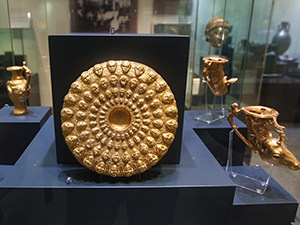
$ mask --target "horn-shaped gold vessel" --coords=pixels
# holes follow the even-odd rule
[[[253,106],[243,107],[240,109],[238,109],[238,105],[239,104],[235,103],[231,106],[232,110],[227,117],[230,124],[234,130],[237,135],[241,138],[241,140],[256,152],[258,152],[261,158],[265,161],[271,164],[279,166],[285,166],[293,170],[297,170],[300,169],[300,163],[297,159],[288,149],[285,143],[287,139],[283,130],[285,127],[278,124],[277,122],[277,118],[279,114],[276,110],[268,107],[260,106]],[[248,134],[248,139],[243,136],[238,130],[235,124],[234,125],[233,117],[239,115],[237,114],[244,113],[245,121],[247,126]],[[277,133],[279,137],[278,138],[272,137],[272,132]]]
[[[213,94],[218,96],[226,94],[228,91],[228,86],[233,83],[235,83],[238,79],[239,78],[234,78],[227,80],[227,76],[225,76],[225,74],[223,70],[225,65],[228,61],[227,59],[219,57],[204,57],[203,60],[205,64],[205,67],[203,71],[203,82],[207,83],[209,87]]]

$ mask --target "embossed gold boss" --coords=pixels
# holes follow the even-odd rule
[[[174,139],[177,126],[177,111],[176,101],[170,88],[163,78],[151,68],[140,63],[129,61],[118,60],[105,62],[97,65],[82,73],[80,77],[72,84],[68,93],[64,99],[64,104],[61,111],[62,129],[68,147],[79,162],[86,167],[98,173],[115,177],[130,176],[143,172],[156,164],[165,155]]]

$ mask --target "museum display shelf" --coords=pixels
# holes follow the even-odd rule
[[[229,224],[229,220],[235,187],[223,170],[192,129],[185,127],[183,134],[185,140],[182,146],[182,158],[180,164],[161,165],[151,168],[148,172],[128,178],[111,178],[104,176],[100,176],[83,167],[57,164],[54,137],[53,117],[50,118],[16,163],[10,170],[0,184],[1,202],[3,206],[10,202],[11,206],[1,208],[4,224],[8,222],[17,224],[21,221],[27,221],[22,224],[67,224],[62,221],[67,220],[69,224],[81,224],[88,219],[89,223],[110,224],[122,218],[130,224],[182,224],[188,220],[190,224],[199,224],[199,220],[206,224]],[[49,211],[59,216],[45,218]],[[18,217],[14,216],[16,211],[23,211]],[[65,182],[68,177],[72,182]]]
[[[129,178],[115,178],[99,175],[81,166],[57,164],[56,153],[53,116],[51,116],[15,164],[10,166],[0,165],[0,220],[2,224],[69,224],[73,225],[86,223],[93,224],[120,224],[124,225],[131,224],[179,224],[214,224],[251,224],[247,221],[255,221],[255,224],[288,224],[294,220],[298,202],[275,181],[271,179],[269,189],[264,196],[242,190],[236,189],[224,170],[216,160],[194,130],[190,120],[194,112],[185,112],[181,158],[180,164],[160,164],[142,174],[133,176]],[[250,173],[253,169],[261,171],[262,177],[267,174],[259,167],[236,167],[237,169],[245,170]]]
[[[17,160],[32,140],[37,133],[47,120],[51,114],[51,107],[35,107],[31,106],[33,107],[28,107],[28,114],[22,115],[17,116],[13,114],[14,107],[3,107],[0,111],[0,133],[1,131],[0,140],[1,145],[0,152],[0,164],[9,165],[13,165]]]
[[[262,195],[246,190],[237,187],[234,198],[231,225],[251,225],[255,224],[270,225],[278,224],[279,225],[288,224],[295,220],[296,212],[298,207],[298,203],[296,199],[292,196],[279,184],[272,178],[271,178],[266,192]],[[262,167],[258,166],[236,166],[232,167],[234,172],[246,175],[250,177],[254,177],[257,179],[264,180],[269,176]],[[278,169],[283,169],[281,168],[275,168]]]
[[[195,116],[206,112],[203,110],[195,110],[191,111],[185,111],[185,120],[189,125],[189,126],[193,128],[197,134],[214,156],[221,165],[225,166],[227,161],[228,143],[229,137],[229,133],[232,128],[231,127],[227,120],[228,111],[225,111],[225,118],[221,119],[210,124],[203,122],[195,120]],[[233,155],[233,165],[243,165],[243,160],[248,164],[249,159],[244,157],[245,148],[245,144],[234,134],[233,145],[234,154]],[[247,136],[247,128],[245,124],[240,121],[241,120],[236,119],[235,121],[240,131],[243,135]]]

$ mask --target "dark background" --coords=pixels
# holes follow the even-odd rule
[[[53,105],[53,110],[55,122],[56,143],[57,157],[59,163],[76,163],[75,159],[71,153],[67,148],[61,130],[61,123],[60,112],[63,105],[63,100],[69,89],[72,82],[76,80],[82,72],[87,70],[96,64],[110,60],[129,60],[139,62],[149,66],[161,75],[166,80],[175,96],[177,102],[178,112],[178,128],[175,137],[175,139],[168,152],[161,161],[163,163],[179,163],[180,159],[183,120],[185,100],[185,93],[189,47],[189,37],[176,35],[122,35],[88,34],[68,34],[64,35],[49,35],[49,46],[51,70]]]

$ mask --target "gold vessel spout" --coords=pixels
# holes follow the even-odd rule
[[[241,139],[241,140],[256,152],[258,152],[262,160],[274,165],[287,167],[293,170],[297,170],[300,169],[300,163],[297,159],[288,149],[285,143],[287,139],[283,130],[285,127],[278,124],[277,122],[277,118],[279,114],[276,110],[268,107],[260,106],[253,106],[243,107],[240,109],[238,109],[238,105],[239,104],[235,103],[231,106],[232,110],[228,116],[228,120],[235,132]],[[235,124],[234,125],[233,117],[238,115],[239,113],[243,113],[245,118],[246,123],[248,132],[248,139],[243,136],[238,130]],[[278,138],[272,137],[272,132],[278,134]]]
[[[228,86],[231,84],[235,83],[238,79],[239,78],[234,78],[227,80],[227,76],[225,76],[225,74],[223,70],[225,65],[228,61],[227,59],[219,57],[204,57],[203,60],[205,64],[205,67],[203,71],[203,82],[207,83],[209,87],[213,94],[218,96],[226,94],[228,91]]]
[[[29,84],[30,83],[31,73],[30,69],[26,66],[26,62],[24,60],[23,62],[23,66],[15,66],[7,67],[7,71],[13,72],[12,73],[12,75],[11,80],[7,81],[7,90],[10,98],[14,104],[15,107],[13,111],[13,114],[17,115],[21,115],[29,113],[28,112],[28,111],[26,103],[27,98],[29,97],[31,88]],[[23,75],[24,71],[26,75],[26,79]]]

